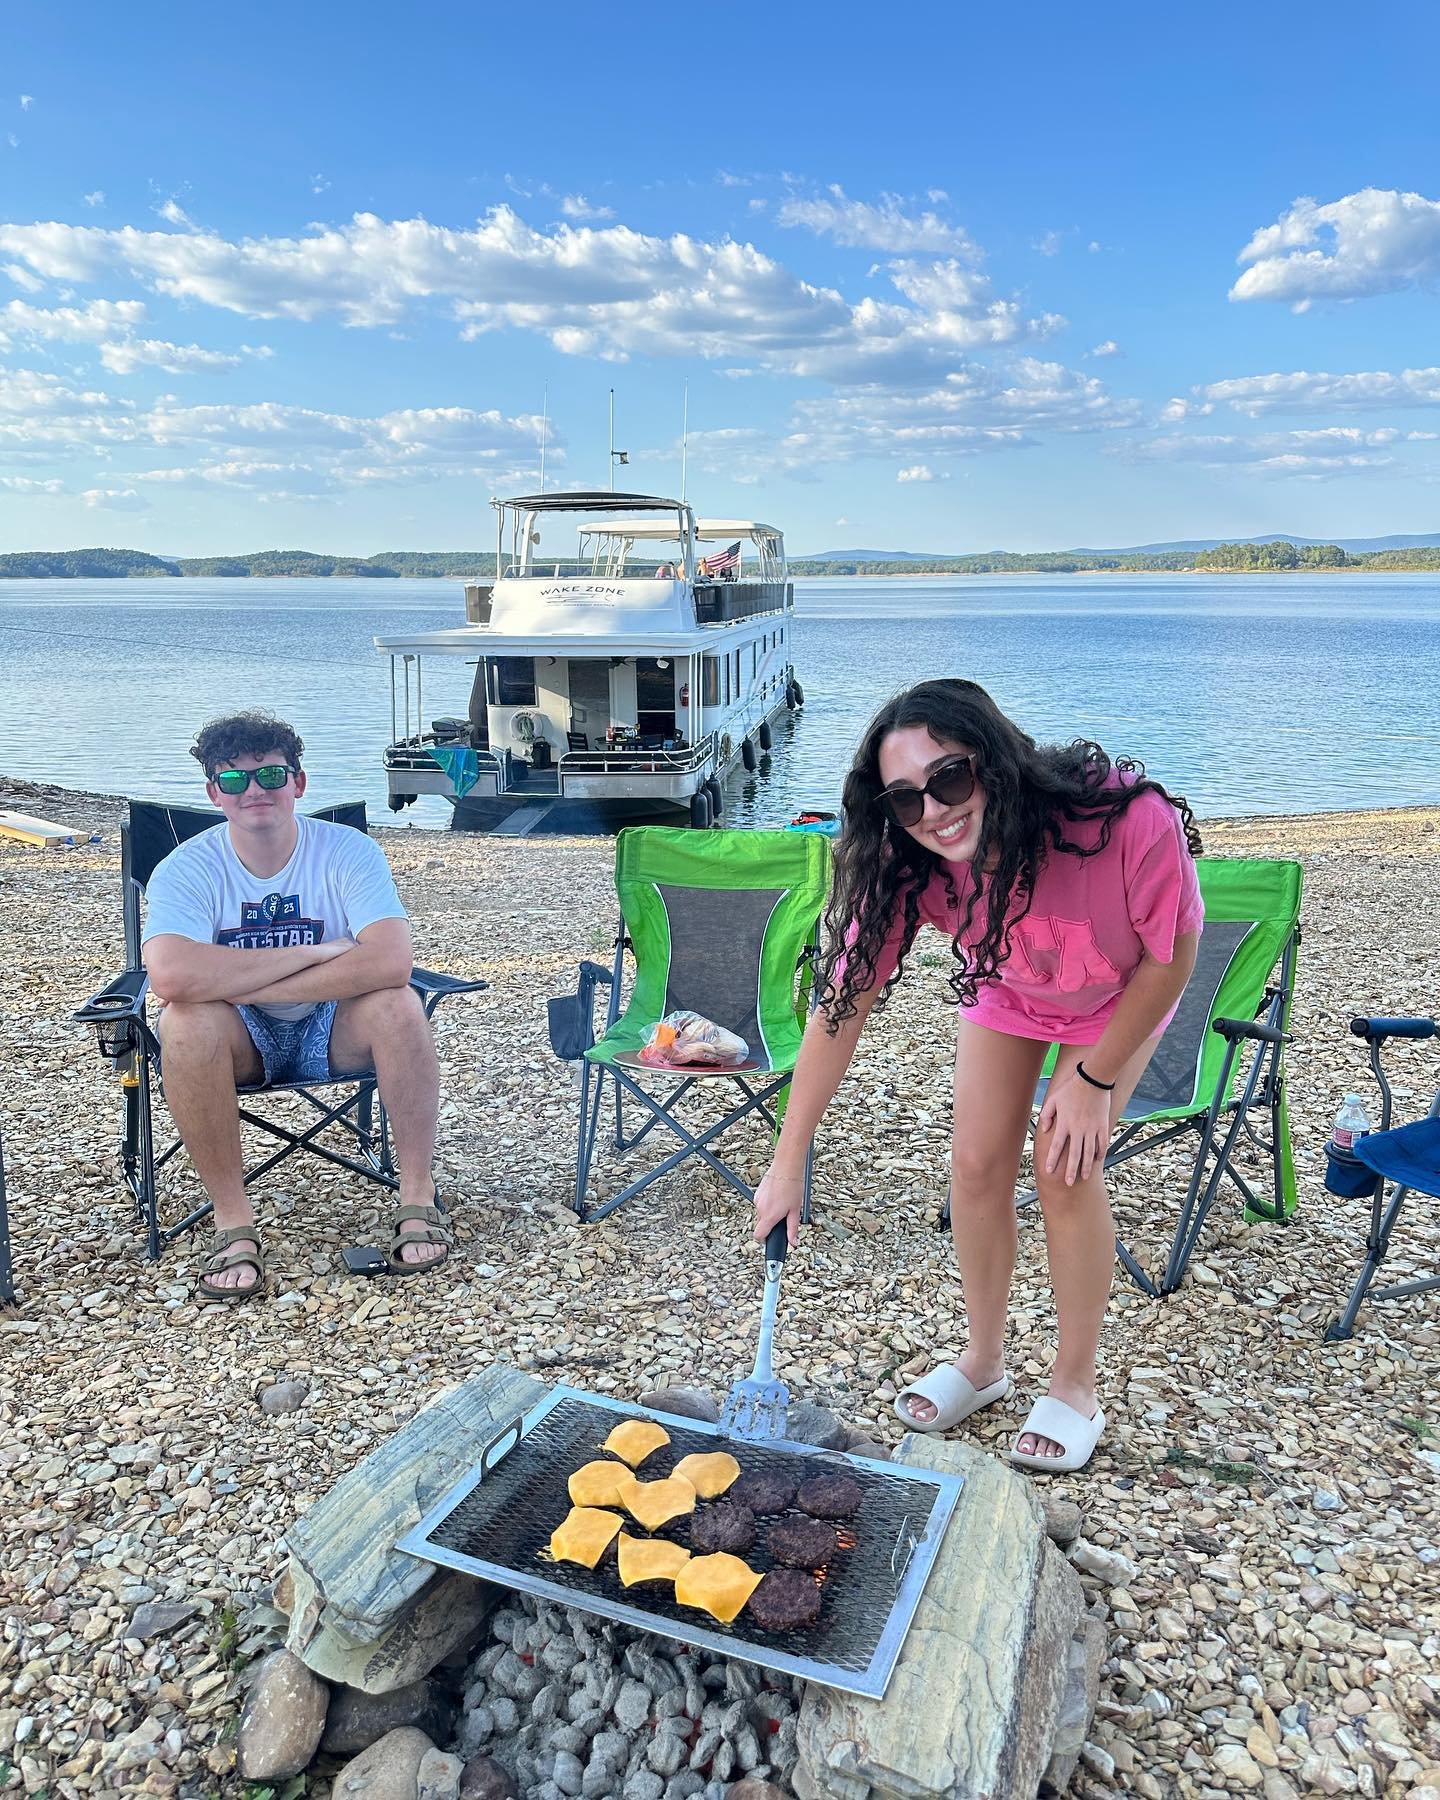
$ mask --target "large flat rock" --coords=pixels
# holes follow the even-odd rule
[[[544,1398],[546,1384],[498,1361],[433,1401],[345,1476],[286,1533],[292,1591],[287,1647],[320,1675],[374,1693],[391,1691],[419,1678],[477,1627],[499,1590],[397,1551],[395,1545],[464,1473],[477,1465],[484,1450],[509,1422]]]
[[[1051,1757],[1075,1638],[1085,1612],[1079,1577],[1045,1536],[1042,1510],[1028,1481],[1002,1463],[963,1443],[910,1433],[894,1460],[963,1476],[966,1482],[885,1697],[881,1702],[809,1684],[799,1721],[800,1758],[792,1781],[802,1800],[1035,1800]]]

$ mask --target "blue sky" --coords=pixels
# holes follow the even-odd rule
[[[548,385],[548,485],[605,485],[609,388],[635,489],[678,490],[683,389],[689,382],[689,495],[703,511],[752,514],[783,526],[792,552],[854,545],[942,550],[1106,545],[1275,531],[1354,537],[1440,526],[1440,116],[1416,80],[1440,47],[1433,5],[1383,5],[1362,22],[1334,5],[986,9],[918,4],[902,8],[495,7],[256,2],[242,12],[149,0],[140,8],[10,0],[0,33],[0,375],[0,549],[116,544],[189,555],[279,546],[351,551],[488,546],[490,494],[534,487]]]

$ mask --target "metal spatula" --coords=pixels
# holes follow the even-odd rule
[[[721,1428],[725,1434],[756,1442],[784,1438],[790,1396],[787,1386],[773,1377],[772,1344],[781,1275],[788,1248],[788,1222],[782,1219],[771,1229],[765,1244],[766,1272],[759,1339],[754,1367],[750,1377],[736,1382],[731,1388],[722,1413]]]

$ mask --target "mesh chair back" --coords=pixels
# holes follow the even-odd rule
[[[1219,1017],[1251,1021],[1261,1010],[1273,970],[1297,932],[1302,886],[1302,865],[1289,860],[1203,858],[1196,864],[1205,913],[1195,969],[1175,1016],[1123,1115],[1125,1119],[1183,1116],[1207,1107],[1221,1073],[1226,1043],[1210,1026]]]
[[[686,828],[625,829],[617,840],[615,881],[625,926],[635,952],[636,978],[626,1011],[590,1054],[597,1061],[640,1050],[653,1023],[674,1009],[690,1009],[743,1036],[758,1067],[779,1070],[793,1067],[803,1029],[805,1001],[797,991],[796,971],[824,903],[829,873],[829,844],[825,838],[783,831],[696,831]]]
[[[129,818],[122,828],[122,879],[124,895],[127,961],[131,967],[137,966],[140,958],[140,900],[159,862],[182,843],[224,822],[216,809],[183,807],[133,800],[129,804]],[[309,816],[369,833],[365,802],[350,802],[316,810]]]
[[[1207,1110],[1222,1070],[1226,1042],[1210,1027],[1218,1017],[1251,1021],[1261,1011],[1272,973],[1297,933],[1302,885],[1301,864],[1281,859],[1233,859],[1204,857],[1196,864],[1205,916],[1195,967],[1176,1013],[1123,1114],[1122,1120],[1178,1118]],[[1042,1092],[1056,1061],[1051,1047],[1040,1086]],[[1231,1082],[1238,1081],[1243,1070],[1237,1058]]]

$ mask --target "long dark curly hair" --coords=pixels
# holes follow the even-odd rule
[[[882,1007],[899,979],[919,925],[921,892],[938,869],[953,901],[957,894],[951,867],[890,821],[876,800],[884,785],[879,770],[880,746],[891,731],[923,726],[938,743],[959,745],[976,755],[976,776],[985,796],[984,817],[972,867],[986,870],[986,880],[972,882],[951,948],[955,966],[948,979],[956,1004],[974,1005],[980,983],[993,978],[1010,953],[1010,932],[1029,910],[1038,872],[1051,852],[1093,857],[1108,845],[1116,820],[1145,792],[1159,793],[1179,812],[1192,857],[1201,854],[1201,838],[1188,803],[1145,775],[1143,764],[1128,758],[1112,760],[1098,743],[1082,738],[1060,746],[1040,746],[1005,715],[985,690],[967,679],[945,679],[922,682],[887,702],[866,729],[843,787],[844,823],[835,848],[833,885],[825,916],[828,945],[821,964],[819,994],[831,1032],[857,1012],[855,995],[873,987],[879,957],[899,908],[905,921],[899,963],[875,999]],[[1066,837],[1070,822],[1099,818],[1099,839],[1087,848]],[[983,908],[983,933],[970,950],[963,946],[978,906]]]

